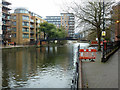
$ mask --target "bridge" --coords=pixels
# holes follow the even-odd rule
[[[55,38],[43,39],[38,39],[40,40],[30,42],[30,44],[38,44],[40,41],[40,45],[43,41],[44,42],[57,41],[55,40],[60,41],[69,40],[74,41],[78,41],[89,42],[89,40],[80,39],[76,38],[72,38],[68,37],[66,38]]]

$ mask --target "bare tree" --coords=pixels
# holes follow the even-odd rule
[[[100,44],[101,40],[101,34],[103,27],[103,19],[105,22],[105,28],[109,27],[111,20],[111,13],[110,15],[111,8],[114,3],[112,0],[108,2],[106,2],[108,1],[104,2],[104,20],[103,17],[103,4],[102,0],[97,1],[99,2],[91,1],[91,2],[89,1],[84,4],[79,4],[75,2],[71,5],[73,6],[68,6],[69,10],[66,11],[69,12],[73,12],[77,19],[78,27],[81,26],[85,25],[84,26],[84,28],[86,31],[91,30],[92,30],[97,33],[98,43],[98,49],[100,52],[101,48]]]

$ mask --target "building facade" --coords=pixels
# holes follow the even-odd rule
[[[115,29],[115,35],[114,39],[115,37],[115,41],[119,41],[120,39],[120,1],[118,4],[112,7],[113,11],[112,9],[111,13],[113,21],[113,26],[114,24],[113,28]]]
[[[21,45],[22,44],[28,44],[33,43],[39,40],[39,38],[42,38],[43,37],[42,33],[39,33],[39,26],[40,26],[39,24],[43,22],[44,22],[46,21],[42,19],[42,17],[32,12],[31,12],[24,8],[19,8],[15,9],[15,10],[13,14],[11,14],[11,19],[12,23],[11,27],[12,31],[11,30],[12,36],[11,41],[16,43],[17,44]]]
[[[10,41],[11,39],[10,40],[11,36],[10,38],[11,32],[10,33],[11,27],[11,22],[10,17],[11,15],[9,11],[11,10],[10,6],[8,6],[12,4],[11,3],[7,1],[3,0],[2,1],[2,37],[4,42]]]
[[[65,28],[66,32],[68,33],[68,37],[74,37],[75,23],[75,18],[73,13],[61,13],[61,16],[46,16],[46,19],[45,19],[48,23],[52,23],[52,24],[56,25],[56,27],[60,28],[61,26]]]
[[[60,28],[61,26],[61,16],[46,16],[46,19],[45,20],[49,23],[53,24],[57,27]]]

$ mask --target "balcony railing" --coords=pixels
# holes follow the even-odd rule
[[[29,32],[29,30],[22,30],[22,32]]]
[[[31,36],[30,39],[35,39],[35,37]]]
[[[33,23],[34,23],[34,20],[31,19],[30,22]]]
[[[9,31],[11,31],[11,28],[6,29]]]
[[[10,12],[4,11],[1,12],[9,15],[10,15]]]
[[[8,8],[6,9],[11,10],[13,8],[7,5],[3,5],[2,4],[3,8]]]
[[[22,25],[25,26],[29,27],[29,25],[25,24]]]
[[[30,28],[34,28],[34,26],[32,25],[30,25]]]
[[[34,34],[34,31],[30,31],[31,34]]]

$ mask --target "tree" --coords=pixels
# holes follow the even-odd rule
[[[101,2],[103,0],[98,1],[100,2],[91,1],[92,2],[88,1],[90,2],[83,4],[78,5],[80,4],[74,2],[74,7],[69,7],[69,11],[71,11],[72,10],[77,18],[78,27],[81,26],[83,26],[85,30],[86,31],[91,30],[97,33],[98,43],[98,49],[100,52],[101,48],[100,44],[101,40],[101,34],[103,27],[103,20],[106,20],[105,21],[105,26],[106,28],[109,27],[111,19],[110,16],[110,14],[111,6],[115,3],[111,1],[107,2],[104,2],[105,13],[104,14],[104,19],[103,18],[103,2]]]
[[[39,33],[42,32],[44,32],[44,40],[46,36],[48,38],[46,39],[57,38],[65,38],[67,34],[66,33],[64,28],[63,27],[59,28],[55,28],[57,27],[53,24],[47,23],[49,22],[43,22],[45,23],[40,23]]]

